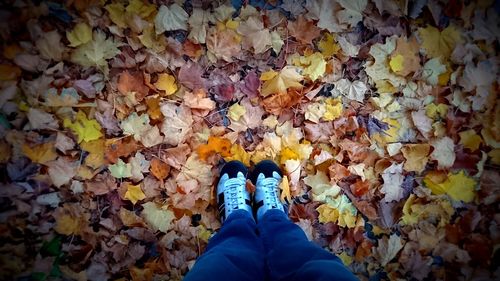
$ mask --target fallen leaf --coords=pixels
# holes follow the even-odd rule
[[[449,58],[456,45],[457,44],[462,42],[462,36],[461,34],[454,25],[450,25],[446,28],[440,32],[435,26],[428,25],[426,28],[422,28],[418,29],[419,38],[422,43],[422,47],[425,51],[428,57],[435,58],[441,57],[445,59]]]
[[[164,180],[169,174],[170,170],[170,166],[165,163],[157,158],[153,158],[151,161],[150,166],[150,170],[153,175],[159,180]]]
[[[145,199],[146,197],[140,186],[140,184],[136,185],[133,185],[129,183],[126,184],[127,188],[127,191],[125,192],[124,199],[130,200],[134,205],[139,201]]]
[[[302,74],[301,76],[294,67],[284,67],[280,72],[276,72],[272,70],[266,72],[261,75],[260,80],[264,81],[261,91],[261,95],[265,97],[271,94],[276,93],[286,93],[288,88],[296,88],[300,89],[304,86],[299,82],[303,80]]]
[[[473,152],[477,150],[483,142],[481,137],[478,134],[477,136],[476,132],[472,129],[469,130],[463,131],[459,133],[460,139],[460,144],[462,144],[464,148],[468,148],[469,149]]]
[[[57,154],[54,145],[54,143],[50,142],[46,142],[48,143],[45,143],[33,146],[28,146],[30,145],[24,144],[22,147],[22,151],[26,157],[27,157],[32,161],[35,163],[44,164],[57,158]]]
[[[382,266],[386,266],[390,261],[394,259],[401,250],[403,248],[404,244],[401,239],[397,234],[393,234],[388,238],[385,236],[379,240],[379,244],[376,248],[372,248],[373,252],[379,259]]]
[[[118,159],[117,163],[112,165],[109,165],[108,168],[111,173],[112,176],[116,178],[125,178],[132,177],[131,166],[129,163],[124,163],[122,159]]]
[[[301,16],[300,15],[296,21],[289,21],[287,27],[291,35],[303,43],[307,44],[312,43],[312,41],[320,35],[320,30],[312,21],[308,21],[305,17]]]
[[[222,157],[226,157],[230,156],[231,141],[227,140],[229,139],[210,136],[208,139],[208,143],[206,144],[199,145],[197,151],[198,155],[201,160],[206,161],[208,157],[216,153],[220,154]]]
[[[83,111],[78,111],[75,118],[75,121],[73,122],[69,119],[65,118],[63,121],[63,126],[72,130],[76,134],[78,143],[80,143],[85,140],[86,142],[96,140],[104,136],[101,131],[101,127],[98,122],[94,119],[88,119],[86,115]]]
[[[402,186],[404,180],[404,176],[402,175],[403,169],[403,163],[400,164],[394,163],[391,166],[384,170],[381,174],[384,182],[380,191],[385,194],[384,202],[390,202],[394,201],[399,202],[403,198],[404,194],[404,190]]]
[[[152,202],[148,202],[143,204],[142,205],[144,209],[141,214],[144,218],[148,225],[155,231],[160,231],[166,233],[170,229],[172,221],[175,217],[173,212],[165,208],[160,207],[156,203]]]
[[[426,165],[428,161],[428,156],[430,152],[430,144],[407,144],[402,147],[401,151],[406,160],[404,164],[404,169],[407,171],[414,171],[420,173],[424,170]]]
[[[462,169],[461,171],[455,174],[450,172],[444,179],[435,177],[433,173],[429,173],[425,176],[423,181],[425,184],[433,193],[438,195],[447,193],[452,199],[459,201],[463,201],[467,203],[472,202],[475,197],[476,193],[475,194],[476,181],[466,175]]]
[[[169,6],[161,5],[157,14],[154,21],[155,25],[156,33],[160,34],[166,31],[179,30],[187,30],[187,25],[188,15],[181,6],[176,3]]]
[[[77,47],[77,49],[73,51],[71,58],[72,61],[85,67],[96,67],[100,70],[107,76],[109,69],[108,65],[107,60],[112,58],[121,52],[118,48],[121,45],[112,38],[106,39],[106,35],[102,31],[98,30],[99,31],[94,31],[93,37],[93,41],[88,42]]]
[[[173,94],[178,90],[177,85],[175,82],[175,77],[171,75],[164,73],[162,73],[158,75],[158,79],[156,83],[153,85],[159,90],[165,92],[165,96],[166,94],[168,96]]]
[[[66,36],[69,42],[70,42],[69,46],[72,47],[77,47],[83,44],[85,44],[92,40],[92,29],[87,23],[83,22],[76,24],[72,31],[68,31],[66,32]]]

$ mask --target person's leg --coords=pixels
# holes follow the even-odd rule
[[[184,280],[190,281],[203,280],[263,280],[265,273],[265,269],[263,244],[257,234],[257,227],[252,214],[250,195],[246,188],[246,181],[247,169],[240,161],[231,161],[223,167],[217,188],[217,200],[220,216],[223,221],[220,231],[210,239],[204,254],[198,258],[192,269],[188,273]]]
[[[261,241],[257,234],[257,226],[252,216],[249,212],[242,210],[235,210],[227,219],[223,224],[220,230],[215,236],[210,239],[205,253],[200,256],[192,268],[185,277],[184,281],[229,280],[264,280],[265,273],[264,254],[263,246]]]
[[[254,200],[256,217],[260,234],[266,253],[266,260],[269,279],[274,280],[300,281],[305,280],[311,281],[328,280],[357,280],[355,276],[346,268],[338,257],[309,241],[301,228],[290,221],[285,212],[287,208],[279,200],[279,185],[282,175],[279,167],[271,161],[266,160],[257,164],[249,177],[256,186]]]
[[[269,276],[271,280],[280,280],[295,281],[308,280],[312,281],[341,280],[358,280],[343,264],[338,257],[309,241],[301,228],[290,221],[285,213],[279,210],[268,210],[258,223],[258,228],[260,232],[260,236],[263,241],[266,257]]]

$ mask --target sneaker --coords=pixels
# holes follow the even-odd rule
[[[277,209],[286,212],[286,207],[280,202],[279,195],[279,184],[282,178],[282,173],[280,169],[273,161],[267,160],[263,160],[256,165],[250,176],[250,179],[255,186],[254,203],[254,210],[257,220],[260,220],[267,211],[271,209]]]
[[[222,221],[225,221],[230,214],[236,210],[244,210],[252,214],[251,199],[250,194],[246,188],[246,178],[248,171],[244,164],[239,161],[230,161],[224,165],[221,171],[219,182],[217,186],[217,200],[219,215]]]

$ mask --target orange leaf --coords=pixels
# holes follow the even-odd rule
[[[195,59],[195,60],[203,54],[203,49],[201,45],[197,44],[194,43],[189,40],[186,40],[183,45],[183,48],[184,54],[190,57]]]
[[[226,157],[231,156],[230,150],[231,146],[231,142],[228,140],[229,139],[210,136],[207,144],[203,144],[198,147],[197,151],[200,159],[204,161],[210,156],[215,153],[220,153],[221,156]]]
[[[110,139],[106,140],[105,156],[108,162],[112,163],[116,163],[120,157],[127,156],[136,151],[140,147],[133,138],[129,137],[130,138],[114,139]]]
[[[161,180],[165,179],[168,175],[170,171],[170,166],[162,161],[156,158],[153,158],[150,163],[150,170],[153,175],[158,179]]]
[[[159,120],[163,118],[163,116],[160,109],[160,103],[159,105],[160,99],[160,97],[158,96],[156,97],[150,97],[146,99],[146,103],[148,108],[147,112],[152,120]]]

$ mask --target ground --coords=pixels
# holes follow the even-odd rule
[[[10,0],[0,3],[2,45],[0,59],[0,237],[0,280],[180,280],[203,252],[209,237],[221,227],[215,209],[214,186],[224,161],[239,160],[250,166],[265,158],[277,161],[286,176],[280,186],[282,200],[291,203],[289,216],[313,242],[338,255],[361,280],[440,280],[499,279],[500,116],[498,62],[499,35],[498,1],[431,0],[427,1],[338,0],[228,1],[91,0],[49,1]]]

